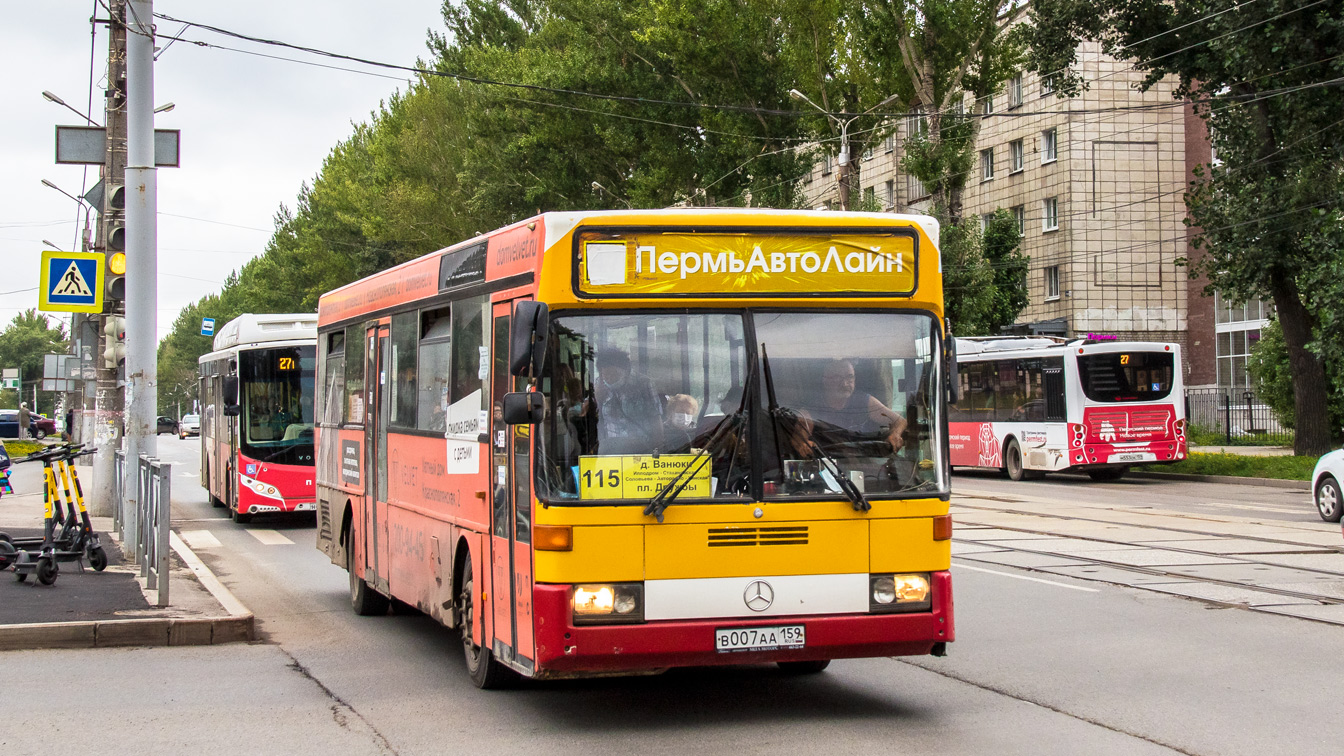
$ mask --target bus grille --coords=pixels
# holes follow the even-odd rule
[[[320,542],[329,541],[332,539],[332,534],[330,512],[330,507],[327,501],[323,500],[319,500],[318,505],[318,538]]]
[[[776,526],[774,527],[746,528],[709,528],[708,533],[708,547],[786,545],[806,545],[808,541],[808,526]]]

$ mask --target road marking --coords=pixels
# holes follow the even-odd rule
[[[183,477],[198,477],[198,474],[193,472],[185,472],[180,474],[182,478]]]
[[[250,529],[246,531],[263,544],[268,545],[291,545],[295,542],[275,530],[260,529]]]
[[[1028,581],[1041,583],[1074,590],[1088,592],[1100,592],[1098,589],[1076,586],[1048,580],[1019,575],[993,570],[970,566],[965,564],[953,563],[956,568],[986,573]]]
[[[193,530],[191,531],[181,531],[181,538],[193,549],[221,548],[222,544],[209,530]]]

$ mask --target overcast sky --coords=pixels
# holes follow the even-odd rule
[[[281,203],[293,209],[301,183],[313,180],[329,150],[352,132],[352,123],[366,121],[384,98],[406,87],[406,77],[383,78],[195,46],[179,40],[160,55],[155,67],[155,103],[175,103],[176,109],[156,116],[156,128],[181,129],[181,168],[159,168],[159,336],[165,335],[182,307],[220,288],[227,274],[263,251]],[[54,164],[54,125],[80,125],[80,117],[42,98],[47,89],[83,112],[89,103],[91,50],[93,75],[92,119],[102,124],[107,44],[104,26],[91,38],[90,16],[107,14],[92,0],[44,0],[7,4],[0,35],[0,167],[0,328],[38,301],[39,260],[45,238],[64,250],[77,249],[76,202],[40,184],[44,178],[77,197],[98,180],[98,168]],[[288,2],[241,0],[220,4],[158,0],[155,12],[265,38],[405,65],[427,56],[427,30],[442,30],[439,0],[292,0]],[[367,70],[360,66],[228,38],[189,28],[182,37],[289,58]],[[160,36],[175,36],[183,25],[159,21]]]

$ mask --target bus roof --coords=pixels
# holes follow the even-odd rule
[[[315,340],[317,333],[317,313],[258,314],[248,313],[241,315],[222,326],[215,335],[213,346],[215,351],[253,344],[281,341],[306,340]]]
[[[645,228],[655,232],[671,228],[690,229],[692,234],[723,227],[768,230],[808,228],[842,228],[849,232],[865,228],[903,228],[932,243],[918,248],[919,264],[941,273],[941,259],[938,253],[939,223],[930,216],[881,213],[743,208],[688,208],[549,212],[520,221],[500,229],[427,254],[324,294],[319,301],[319,314],[322,324],[340,323],[434,296],[447,290],[477,284],[517,281],[520,287],[538,282],[544,265],[568,271],[575,254],[545,256],[582,226]],[[929,293],[941,309],[941,286],[934,297]],[[554,283],[559,278],[548,273],[546,278]]]
[[[1101,340],[1078,338],[1072,339],[1038,335],[1026,336],[957,337],[957,356],[959,361],[981,357],[1018,356],[1055,356],[1073,349],[1090,352],[1141,351],[1172,351],[1178,348],[1176,344],[1164,342]]]

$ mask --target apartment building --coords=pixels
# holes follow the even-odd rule
[[[1080,48],[1077,69],[1089,87],[1076,98],[1058,98],[1047,80],[1026,72],[1014,77],[989,100],[976,144],[976,159],[964,193],[965,215],[969,220],[1005,207],[1017,217],[1024,253],[1030,257],[1029,305],[1019,316],[1017,328],[1023,332],[1078,336],[1101,334],[1122,339],[1177,341],[1194,348],[1213,345],[1213,304],[1176,261],[1188,255],[1183,194],[1193,163],[1208,158],[1204,126],[1191,109],[1173,98],[1174,80],[1162,81],[1145,92],[1135,88],[1143,77],[1126,63],[1102,54],[1098,45],[1087,43]],[[916,113],[900,120],[893,134],[854,161],[859,187],[854,206],[863,198],[891,212],[928,211],[930,198],[920,182],[900,169],[902,145],[912,130],[925,127]],[[838,195],[834,156],[819,161],[803,187],[810,206],[835,208]],[[1189,343],[1188,314],[1192,298],[1206,300],[1195,305],[1209,317],[1209,333]]]

